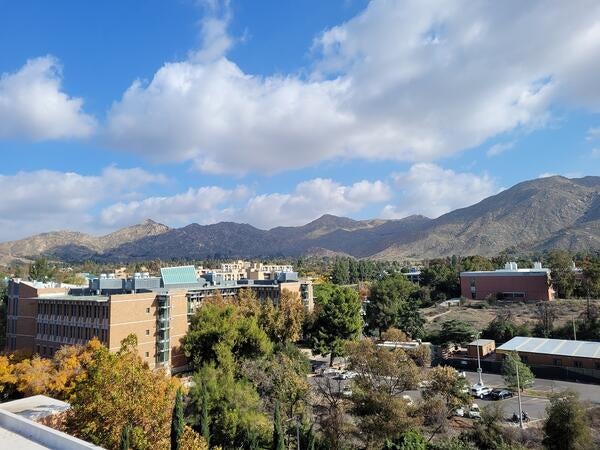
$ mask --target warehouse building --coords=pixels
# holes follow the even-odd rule
[[[497,355],[505,355],[511,352],[517,352],[523,362],[531,366],[550,366],[567,368],[600,370],[600,342],[554,339],[527,337],[515,337],[496,349]]]

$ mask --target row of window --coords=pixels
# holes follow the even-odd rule
[[[99,338],[102,342],[107,342],[107,329],[83,327],[69,325],[65,325],[41,323],[37,323],[36,330],[38,335],[43,335],[57,337],[62,337],[78,339],[89,340],[95,337]]]
[[[90,304],[75,302],[67,304],[60,302],[38,302],[38,314],[47,315],[55,315],[73,317],[104,318],[104,319],[108,318],[108,303],[100,304],[96,303]]]

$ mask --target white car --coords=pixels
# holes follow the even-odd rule
[[[339,375],[340,371],[338,369],[331,367],[325,367],[327,368],[323,368],[321,374],[324,376],[334,376]]]
[[[353,371],[345,371],[340,374],[340,378],[344,380],[350,380],[356,378],[358,375],[358,373]]]
[[[472,386],[470,392],[472,396],[478,398],[482,399],[488,395],[492,392],[492,388],[489,387],[484,385],[480,384],[477,383]]]
[[[455,411],[455,415],[461,417],[465,417],[478,420],[481,419],[481,411],[479,407],[476,403],[473,403],[468,409],[462,408],[460,408]]]
[[[353,394],[352,389],[349,385],[346,385],[342,390],[342,396],[347,397],[352,397]]]

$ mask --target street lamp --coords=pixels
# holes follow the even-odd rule
[[[478,373],[478,379],[479,379],[478,383],[481,387],[483,384],[482,377],[482,373],[480,357],[479,342],[480,333],[476,333],[478,334],[475,334],[476,342],[477,357],[478,367],[477,371]]]
[[[519,371],[519,362],[515,360],[516,371],[517,385],[518,398],[519,414],[519,420],[520,428],[522,429],[524,428],[523,423],[522,405],[521,400],[520,384]]]

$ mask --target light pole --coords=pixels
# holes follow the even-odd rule
[[[523,419],[522,410],[521,395],[520,388],[519,367],[519,363],[516,359],[515,362],[516,369],[517,385],[518,401],[519,411],[519,420],[520,428],[523,429]]]
[[[480,359],[479,340],[480,333],[475,334],[476,340],[476,346],[477,354],[478,370],[477,368],[478,375],[478,379],[479,379],[478,383],[481,387],[483,385],[482,376],[482,372]]]

